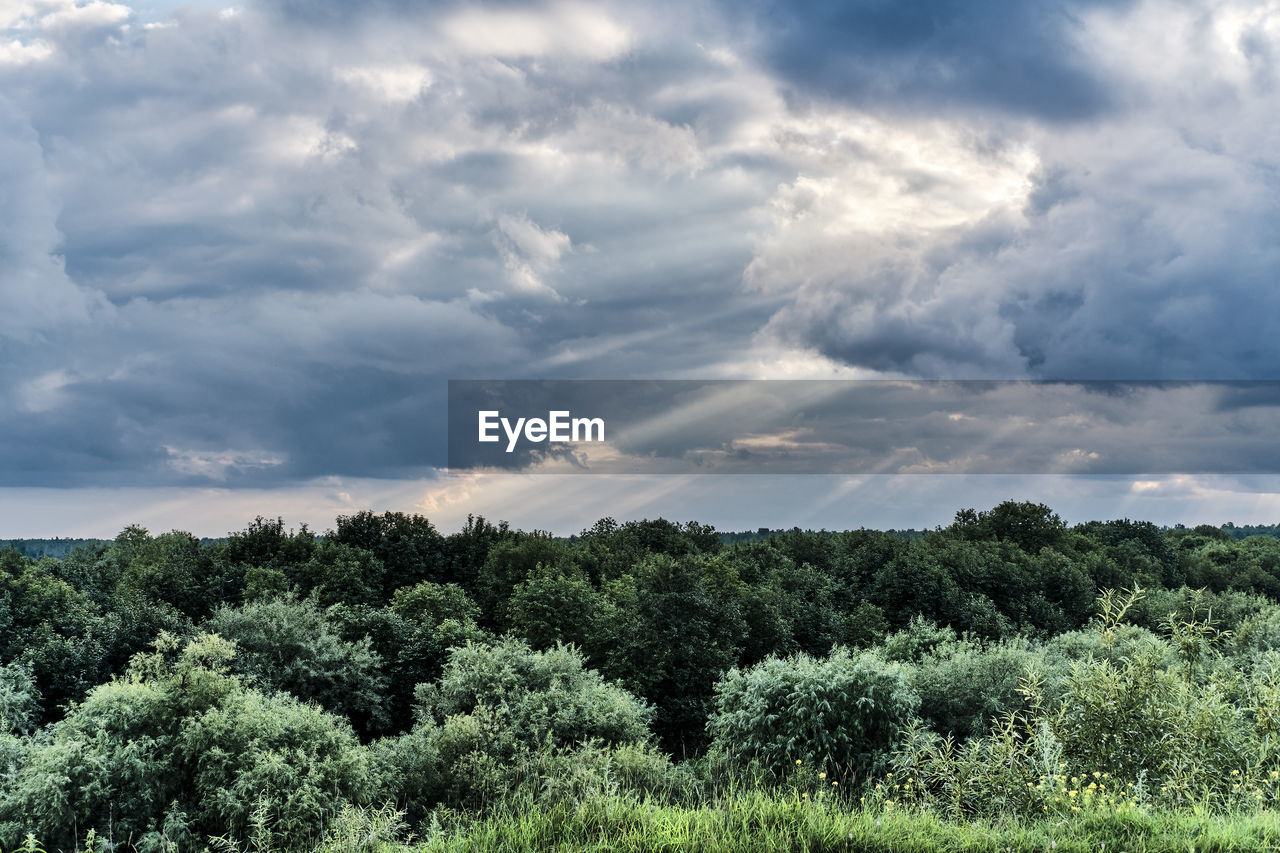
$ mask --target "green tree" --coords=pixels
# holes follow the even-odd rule
[[[145,535],[141,528],[129,528],[130,536],[121,556],[124,564],[119,587],[128,590],[134,590],[154,602],[168,604],[189,618],[202,618],[210,612],[210,599],[203,585],[212,574],[212,558],[202,547],[200,541],[189,533],[175,531],[153,538]]]
[[[598,620],[608,612],[607,599],[579,570],[538,565],[527,578],[516,585],[506,605],[506,623],[515,634],[525,639],[536,649],[546,649],[562,643],[572,643],[581,648],[604,652],[597,640]]]
[[[350,516],[338,516],[336,530],[330,538],[338,542],[360,548],[373,554],[385,568],[384,587],[387,598],[397,589],[424,581],[440,582],[448,579],[445,540],[428,519],[418,514],[408,515],[398,512],[375,513],[363,511]]]
[[[1005,501],[990,510],[977,512],[971,509],[958,510],[949,532],[962,538],[976,541],[991,540],[1011,542],[1029,554],[1036,554],[1044,547],[1057,548],[1066,534],[1066,526],[1062,519],[1046,505],[1032,502]]]
[[[325,540],[315,548],[309,560],[305,563],[285,570],[285,574],[302,594],[314,597],[322,607],[341,604],[379,606],[384,603],[385,566],[369,551],[336,541]]]
[[[567,543],[553,538],[547,533],[535,532],[496,543],[489,551],[483,566],[479,569],[475,586],[475,593],[485,624],[497,627],[506,627],[505,607],[516,586],[525,580],[540,566],[571,572],[575,569],[575,550]]]
[[[739,660],[747,630],[736,589],[715,582],[704,570],[710,565],[698,557],[675,558],[654,554],[639,564],[633,584],[613,585],[616,619],[608,626],[610,651],[605,671],[658,708],[654,728],[665,746],[676,755],[700,751],[706,744],[705,721],[710,710],[715,682]]]

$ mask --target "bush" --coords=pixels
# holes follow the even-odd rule
[[[1214,680],[1197,684],[1178,669],[1169,669],[1159,649],[1151,648],[1117,663],[1104,660],[1073,668],[1058,714],[1052,725],[1068,756],[1086,772],[1103,771],[1125,780],[1170,781],[1176,779],[1195,789],[1211,788],[1242,766],[1252,748],[1246,717],[1227,695],[1227,685]]]
[[[0,735],[30,735],[36,727],[40,711],[40,695],[28,665],[17,663],[0,666]]]
[[[346,717],[360,730],[366,732],[386,726],[385,696],[388,686],[379,657],[372,649],[368,637],[351,643],[340,637],[341,626],[318,608],[313,601],[286,597],[256,601],[236,608],[222,607],[205,624],[205,629],[236,643],[236,655],[230,667],[270,690],[282,690],[303,701],[313,701],[328,710]]]
[[[918,662],[940,645],[955,641],[957,637],[955,630],[946,626],[940,627],[935,623],[921,616],[915,616],[905,629],[890,634],[883,643],[882,653],[886,660],[904,662]]]
[[[1241,620],[1226,643],[1226,650],[1235,657],[1244,658],[1257,654],[1280,649],[1280,608],[1272,606]]]
[[[807,763],[847,779],[877,772],[885,766],[891,748],[918,706],[918,696],[910,687],[903,667],[866,652],[855,657],[842,648],[821,660],[803,654],[783,659],[771,658],[747,670],[734,669],[716,685],[716,709],[708,727],[713,739],[712,748],[744,767],[753,762],[777,778],[797,762]]]
[[[647,742],[653,710],[621,687],[606,682],[595,670],[585,669],[580,651],[570,646],[559,646],[546,651],[534,651],[523,641],[509,638],[492,645],[470,644],[454,649],[438,683],[418,688],[419,714],[441,723],[453,716],[474,714],[481,706],[500,712],[517,740],[529,745],[571,745],[593,740],[614,743]]]
[[[420,725],[399,738],[381,742],[376,749],[385,779],[392,780],[383,792],[405,806],[412,819],[420,819],[435,802],[477,807],[517,788],[531,777],[550,781],[555,774],[545,768],[576,766],[578,750],[649,744],[652,709],[620,687],[604,681],[596,671],[584,668],[581,654],[573,647],[559,646],[546,651],[534,651],[521,640],[510,638],[493,645],[470,644],[454,649],[438,683],[418,686]]]
[[[1262,595],[1234,591],[1215,593],[1183,587],[1171,590],[1158,589],[1146,591],[1143,597],[1126,616],[1127,620],[1157,632],[1163,632],[1171,617],[1191,618],[1193,614],[1210,622],[1218,630],[1233,631],[1244,621],[1256,615],[1275,611],[1272,603]]]
[[[998,643],[985,643],[970,639],[942,643],[925,654],[917,665],[908,669],[910,682],[921,698],[920,714],[935,731],[964,739],[985,733],[992,721],[1002,714],[1020,708],[1024,702],[1018,687],[1029,669],[1043,669],[1042,656],[1025,640],[1011,640]]]
[[[292,846],[318,836],[325,820],[348,802],[362,800],[369,771],[368,756],[345,721],[282,694],[266,695],[248,688],[227,670],[235,647],[217,636],[203,635],[183,648],[171,637],[161,637],[155,654],[137,656],[126,677],[98,687],[31,746],[0,802],[0,844],[15,846],[27,832],[35,832],[50,849],[74,847],[89,828],[104,836],[144,838],[150,833],[189,831],[197,837],[225,834],[243,836],[255,809]]]

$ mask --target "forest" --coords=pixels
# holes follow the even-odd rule
[[[1009,501],[987,510],[961,509],[950,525],[927,531],[780,531],[724,535],[699,522],[603,520],[569,539],[476,518],[447,534],[418,514],[357,512],[322,533],[261,517],[220,540],[127,527],[114,540],[0,554],[0,850],[44,851],[579,850],[1260,850],[1280,847],[1280,542],[1273,527],[1162,527],[1129,519],[1067,524],[1045,504]]]

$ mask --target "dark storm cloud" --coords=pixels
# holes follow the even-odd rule
[[[704,93],[692,108],[671,85],[692,79],[731,89],[732,74],[694,44],[650,40],[643,20],[622,23],[605,7],[386,3],[371,9],[271,6],[234,10],[188,7],[146,25],[123,6],[82,7],[68,1],[9,12],[10,53],[0,55],[5,100],[0,135],[6,182],[0,213],[7,249],[0,258],[4,412],[0,417],[0,483],[7,485],[271,484],[323,477],[414,477],[444,463],[444,381],[454,376],[631,372],[641,356],[647,369],[669,371],[718,360],[765,321],[776,299],[724,306],[751,251],[743,211],[766,200],[772,184],[741,181],[736,149],[722,168],[705,149],[755,113],[752,94]],[[662,118],[664,110],[696,120],[697,128]]]
[[[937,0],[904,3],[890,0],[800,0],[759,4],[762,34],[760,51],[775,70],[802,95],[815,94],[847,101],[859,106],[930,113],[961,113],[977,108],[1030,116],[1053,122],[1078,120],[1102,113],[1115,105],[1114,83],[1093,65],[1080,31],[1079,14],[1099,8],[1123,8],[1133,5],[1129,0]]]
[[[1274,45],[1280,32],[1268,15],[1246,4],[1205,9],[1159,3],[1122,16],[1091,18],[1088,33],[1102,73],[1132,97],[1125,109],[1097,116],[1087,124],[1062,126],[1033,121],[1004,136],[978,135],[961,145],[973,154],[964,171],[987,166],[1014,179],[1004,200],[971,206],[938,226],[920,222],[935,208],[916,204],[918,220],[897,224],[846,225],[856,175],[838,178],[758,249],[752,272],[763,291],[780,293],[789,277],[794,298],[771,319],[769,332],[792,345],[808,346],[848,364],[910,375],[1073,378],[1272,378],[1280,374],[1280,352],[1271,322],[1280,310],[1280,298],[1272,284],[1280,274],[1278,166],[1273,130],[1274,95],[1258,73],[1259,39]],[[997,165],[1001,151],[1023,147],[1029,159]],[[913,194],[898,189],[893,198],[910,205]],[[788,197],[801,197],[798,181],[785,189]],[[982,184],[975,176],[971,192],[978,198]]]
[[[204,303],[131,303],[119,311],[119,327],[80,331],[74,339],[76,351],[55,374],[38,373],[12,391],[17,403],[0,417],[5,436],[0,461],[8,485],[134,485],[212,482],[227,485],[306,479],[323,475],[412,476],[443,462],[443,374],[514,361],[521,350],[509,331],[460,307],[365,292],[326,298],[282,295],[264,298],[246,309],[230,305],[214,310]],[[10,373],[40,369],[17,359],[10,362]],[[120,341],[122,327],[138,339]]]
[[[250,4],[239,10],[194,6],[147,17],[115,4],[55,0],[5,7],[0,53],[0,485],[269,484],[331,476],[410,477],[443,463],[444,385],[447,378],[828,375],[840,369],[939,377],[1268,377],[1280,374],[1273,319],[1280,310],[1272,75],[1276,28],[1249,8],[1134,7],[1126,3],[788,5],[738,12],[711,4],[507,3]],[[667,436],[673,455],[689,439]]]

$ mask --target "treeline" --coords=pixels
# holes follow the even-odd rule
[[[21,556],[36,559],[47,557],[62,559],[79,549],[110,546],[111,540],[91,538],[56,538],[33,538],[0,540],[0,549],[10,549],[18,552]],[[218,544],[227,540],[214,538],[201,538],[201,544],[206,545]]]
[[[51,849],[74,847],[89,828],[145,850],[227,834],[240,839],[266,824],[291,847],[316,839],[344,808],[394,804],[412,827],[440,818],[439,808],[474,811],[530,783],[542,798],[606,772],[616,785],[664,796],[703,790],[730,771],[794,780],[793,759],[852,790],[896,763],[945,788],[943,736],[980,744],[1003,715],[1018,712],[1030,732],[1048,725],[1048,708],[1085,689],[1072,664],[1097,659],[1183,705],[1199,680],[1252,670],[1254,657],[1280,645],[1280,541],[1269,537],[1236,538],[1217,527],[1163,530],[1147,522],[1120,520],[1069,526],[1043,504],[1006,502],[987,511],[961,510],[952,525],[915,536],[869,530],[777,533],[727,545],[712,527],[693,522],[603,520],[569,540],[475,518],[446,536],[420,515],[360,513],[342,518],[324,536],[263,517],[220,541],[129,527],[112,542],[87,544],[57,559],[0,551],[0,844],[12,846],[32,831]],[[1084,723],[1044,733],[1093,769],[1157,779],[1171,747],[1153,722],[1152,744],[1119,761]],[[1256,758],[1254,717],[1234,717],[1238,741],[1215,745],[1214,773]],[[1209,694],[1226,716],[1259,705],[1260,682],[1244,679]],[[1113,611],[1108,636],[1093,630],[1100,592],[1148,589]],[[1224,630],[1234,631],[1231,647],[1214,645]]]
[[[816,534],[825,535],[827,531],[802,530],[798,527],[787,529],[775,529],[762,527],[754,531],[719,532],[719,538],[723,544],[729,545],[770,539],[789,534]],[[883,532],[889,535],[893,535],[909,539],[917,539],[923,537],[927,531],[914,529],[908,529],[902,530],[890,529]]]
[[[1246,525],[1238,526],[1233,523],[1229,522],[1222,525],[1220,529],[1235,539],[1243,539],[1253,536],[1267,536],[1280,538],[1280,524],[1268,525]]]
[[[73,551],[80,548],[88,548],[110,544],[107,540],[75,538],[54,538],[52,539],[13,539],[6,542],[0,539],[0,548],[12,549],[22,556],[37,559],[44,557],[59,559],[67,556]]]

